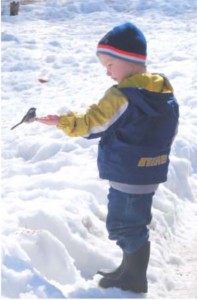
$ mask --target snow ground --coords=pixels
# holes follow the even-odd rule
[[[7,5],[2,20],[2,200],[2,298],[187,298],[197,298],[196,279],[197,261],[196,253],[197,245],[197,136],[196,94],[197,88],[196,73],[197,39],[196,35],[197,23],[196,13],[197,5],[196,1],[190,0],[186,2],[176,0],[168,2],[162,0],[144,1],[135,1],[125,0],[123,5],[118,0],[56,1],[48,0],[21,7],[18,17],[9,17],[6,13]],[[39,124],[22,125],[12,132],[10,128],[21,119],[24,114],[30,107],[35,106],[39,116],[71,110],[81,111],[98,100],[113,82],[105,76],[104,71],[98,63],[95,53],[97,41],[112,27],[129,19],[143,29],[148,39],[149,51],[149,71],[165,73],[172,82],[180,107],[181,114],[179,132],[175,140],[172,151],[168,182],[160,186],[153,203],[153,219],[151,225],[151,236],[152,252],[148,271],[149,285],[149,293],[145,296],[114,289],[102,290],[96,286],[100,276],[95,274],[99,268],[113,268],[120,261],[120,251],[107,237],[105,223],[108,183],[98,179],[96,161],[98,140],[88,141],[81,138],[70,139],[56,129],[43,126]],[[38,78],[46,79],[47,83],[39,83]]]
[[[191,298],[196,299],[197,291],[197,256],[197,252],[195,251],[197,243],[197,215],[196,206],[192,204],[188,205],[184,212],[183,217],[184,221],[177,234],[177,238],[176,243],[171,247],[170,251],[174,252],[175,256],[171,254],[171,256],[168,260],[168,264],[166,270],[167,274],[170,273],[173,279],[173,283],[170,279],[167,284],[169,289],[168,296],[170,298],[175,298],[184,299]],[[188,223],[188,217],[189,216],[190,220]]]

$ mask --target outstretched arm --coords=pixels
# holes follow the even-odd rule
[[[56,125],[60,129],[64,131],[68,136],[75,137],[79,136],[89,138],[94,138],[101,137],[104,132],[114,123],[118,120],[120,116],[124,113],[128,106],[128,101],[126,97],[116,88],[112,87],[105,93],[104,97],[100,100],[98,104],[91,105],[84,114],[77,113],[73,113],[73,112],[59,116],[55,115],[49,115],[45,117],[37,118],[36,117],[36,121],[40,122],[47,125]]]

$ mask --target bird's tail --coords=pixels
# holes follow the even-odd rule
[[[14,126],[10,129],[12,130],[14,129],[21,124],[23,123],[21,122],[18,123]]]

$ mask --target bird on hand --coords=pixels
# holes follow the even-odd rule
[[[36,108],[32,107],[33,108],[30,108],[22,119],[21,121],[11,128],[11,130],[12,130],[18,126],[23,123],[33,123],[31,122],[35,121],[36,115]]]

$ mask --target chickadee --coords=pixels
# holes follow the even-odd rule
[[[12,130],[18,126],[23,123],[30,123],[34,121],[36,117],[36,108],[30,108],[25,115],[21,121],[11,128],[11,130]]]

